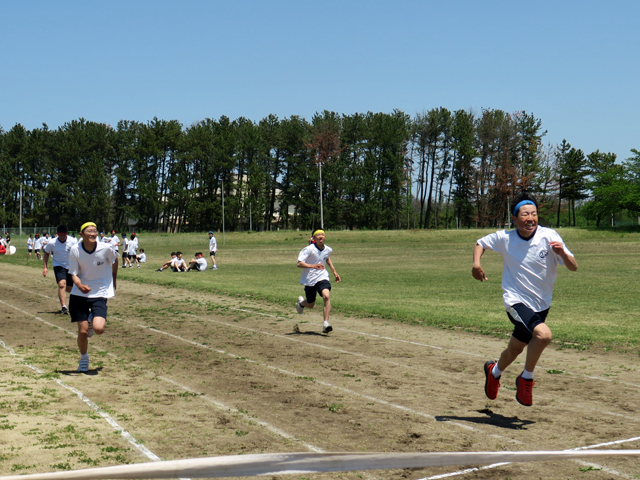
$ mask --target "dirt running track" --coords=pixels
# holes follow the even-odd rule
[[[0,372],[0,475],[53,471],[169,459],[271,452],[410,452],[532,450],[563,450],[583,447],[640,449],[640,382],[637,356],[549,348],[537,370],[533,407],[526,408],[515,402],[513,384],[521,366],[514,366],[504,374],[499,398],[492,402],[484,397],[482,363],[497,356],[507,341],[457,332],[390,323],[380,319],[333,316],[334,332],[322,336],[320,310],[296,315],[293,305],[288,309],[254,301],[141,284],[125,280],[136,276],[133,270],[121,275],[116,298],[109,301],[109,319],[105,335],[90,339],[91,374],[78,374],[75,329],[67,316],[58,315],[54,281],[29,268],[3,265],[0,286]],[[447,477],[467,479],[589,478],[594,479],[640,478],[639,457],[586,460],[503,465]],[[306,475],[315,479],[344,478],[419,479],[456,472],[463,467],[380,471]],[[120,427],[131,435],[129,441],[120,434]]]

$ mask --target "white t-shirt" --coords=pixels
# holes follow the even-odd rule
[[[91,253],[87,253],[83,247],[83,242],[80,242],[72,247],[69,256],[69,274],[76,275],[80,278],[81,283],[89,286],[92,290],[87,293],[82,293],[74,283],[71,294],[91,298],[112,298],[115,294],[113,280],[112,266],[118,257],[111,245],[97,241],[95,250]]]
[[[41,247],[43,248],[49,243],[50,239],[49,237],[42,237],[40,238],[41,242]]]
[[[146,255],[144,252],[139,255],[138,256],[138,262],[141,263],[146,263]]]
[[[40,250],[42,247],[42,239],[38,237],[38,238],[35,239],[34,244],[34,249],[36,250]]]
[[[298,262],[302,261],[303,263],[314,264],[322,263],[326,268],[326,262],[333,249],[326,245],[326,243],[323,250],[319,250],[316,244],[312,244],[302,249],[298,257]],[[326,269],[319,270],[312,268],[303,268],[300,279],[300,283],[306,286],[312,286],[323,280],[329,280],[329,275]]]
[[[115,234],[110,238],[110,242],[111,244],[113,249],[117,252],[118,252],[120,240],[118,236]]]
[[[180,269],[178,268],[186,267],[186,263],[184,259],[183,258],[181,259],[177,257],[176,258],[174,262],[172,267]]]
[[[138,247],[138,239],[134,237],[134,238],[129,240],[127,244],[127,253],[131,255],[135,255],[137,251]]]
[[[27,248],[29,248],[33,249],[34,243],[35,243],[33,238],[29,237],[27,240]]]
[[[215,236],[213,236],[210,238],[209,245],[209,251],[212,252],[212,251],[215,252],[217,251],[217,244]]]
[[[48,253],[52,255],[52,264],[54,267],[58,266],[69,270],[69,254],[72,247],[78,243],[76,239],[71,237],[67,236],[65,243],[60,241],[59,237],[55,238],[44,247],[44,252]]]
[[[574,256],[566,247],[561,237],[555,230],[538,226],[533,238],[524,241],[518,234],[517,230],[507,231],[499,231],[479,239],[477,243],[484,248],[493,250],[501,254],[503,258],[503,274],[502,278],[503,298],[504,305],[507,309],[517,303],[522,303],[537,312],[543,311],[550,308],[554,285],[557,274],[557,265],[564,265],[561,257],[554,253],[549,245],[551,241],[561,242],[567,255]]]
[[[203,257],[196,259],[196,265],[199,271],[205,271],[207,268],[207,260]]]

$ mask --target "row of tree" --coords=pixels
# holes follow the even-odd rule
[[[81,119],[72,121],[53,131],[46,126],[29,131],[19,124],[8,131],[0,130],[0,223],[16,227],[21,207],[24,226],[66,224],[73,226],[91,219],[103,227],[121,229],[134,222],[138,230],[165,231],[198,231],[224,228],[228,230],[291,228],[312,229],[322,224],[329,228],[361,228],[378,229],[495,226],[508,222],[508,202],[517,190],[526,189],[538,194],[548,218],[575,224],[576,206],[585,203],[582,210],[595,221],[622,210],[640,212],[640,154],[633,149],[633,157],[619,165],[614,154],[597,152],[586,155],[564,141],[558,146],[543,145],[542,121],[525,112],[510,113],[489,109],[478,113],[437,108],[411,118],[402,112],[343,115],[327,111],[314,115],[310,122],[297,116],[281,119],[271,115],[257,122],[242,118],[206,119],[185,128],[178,122],[155,119],[149,122],[122,121],[115,127]]]

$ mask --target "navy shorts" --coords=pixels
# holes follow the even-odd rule
[[[528,344],[532,338],[533,331],[537,325],[545,323],[546,318],[548,314],[549,309],[540,312],[536,312],[525,305],[521,303],[519,303],[507,308],[507,314],[510,320],[515,326],[514,330],[512,334],[516,339],[524,343]]]
[[[56,283],[58,283],[62,280],[66,280],[66,284],[67,286],[71,286],[73,285],[72,276],[68,273],[68,269],[65,268],[60,266],[55,266],[53,267],[56,280]]]
[[[89,317],[89,313],[92,312],[94,317],[100,317],[107,318],[107,299],[103,297],[91,298],[75,295],[70,295],[69,304],[69,311],[71,318],[71,322],[87,321]]]
[[[210,251],[210,256],[216,257],[215,256],[216,252],[214,251]]]
[[[331,290],[331,283],[327,280],[323,280],[312,286],[305,286],[305,294],[307,303],[311,304],[316,302],[317,293],[321,295],[322,290],[326,289]]]

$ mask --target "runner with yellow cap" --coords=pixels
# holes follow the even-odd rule
[[[70,294],[69,309],[72,322],[78,324],[78,333],[77,342],[80,353],[78,372],[89,372],[88,339],[94,332],[99,335],[104,332],[107,316],[107,299],[115,296],[117,272],[118,268],[118,255],[109,243],[97,242],[98,230],[96,224],[92,222],[86,222],[81,227],[80,231],[81,241],[72,247],[69,257],[69,271],[74,285]]]
[[[336,271],[330,258],[332,252],[332,248],[325,244],[325,232],[321,229],[317,229],[312,234],[313,242],[302,250],[298,257],[297,267],[303,269],[301,274],[300,283],[305,286],[305,297],[299,295],[296,307],[298,314],[303,314],[305,308],[314,308],[317,295],[319,293],[324,302],[323,313],[323,328],[322,333],[330,333],[333,329],[329,322],[329,318],[331,310],[331,303],[330,298],[331,284],[329,280],[329,276],[325,264],[331,268],[337,283],[342,280]],[[295,331],[299,331],[297,324]]]

